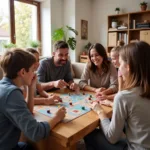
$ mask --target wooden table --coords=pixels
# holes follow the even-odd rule
[[[96,113],[92,111],[89,112],[67,123],[59,123],[55,128],[51,130],[49,137],[36,143],[36,150],[76,150],[76,143],[85,136],[99,126],[99,119]],[[50,120],[50,118],[46,116],[41,114],[42,113],[35,112],[35,118],[39,121],[46,121]],[[111,117],[112,113],[112,108],[104,106],[102,106],[109,117]],[[55,93],[59,94],[63,93],[67,93],[70,91],[66,90],[60,90]],[[87,93],[91,93],[89,92],[84,92]]]

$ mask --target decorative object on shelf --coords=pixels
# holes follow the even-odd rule
[[[84,20],[81,20],[81,39],[87,40],[88,38],[88,21]]]
[[[69,37],[69,34],[67,33],[72,32],[76,35],[78,35],[78,31],[69,26],[66,25],[66,26],[59,28],[55,30],[54,31],[52,35],[52,40],[55,42],[61,40],[66,41],[64,42],[68,43],[69,47],[73,50],[75,50],[76,46],[76,41],[75,37]]]
[[[117,6],[115,9],[116,14],[119,14],[120,10],[119,6],[118,8]]]
[[[116,19],[112,19],[111,27],[113,28],[117,28],[118,22]]]
[[[140,3],[141,9],[141,11],[146,11],[147,7],[147,2],[144,1]]]

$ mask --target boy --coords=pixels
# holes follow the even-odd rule
[[[34,65],[36,61],[34,56],[25,51],[21,49],[15,49],[12,51],[7,51],[1,59],[0,65],[3,70],[5,76],[0,82],[0,90],[1,88],[0,95],[0,138],[1,136],[0,143],[0,149],[3,150],[26,150],[28,149],[26,145],[27,144],[21,145],[18,142],[20,135],[21,131],[29,138],[34,141],[42,139],[48,136],[50,129],[52,129],[56,124],[62,120],[65,116],[66,111],[64,107],[60,108],[53,119],[48,122],[37,122],[33,117],[31,113],[28,108],[29,105],[31,110],[34,104],[33,99],[33,95],[36,82],[36,78],[34,73],[35,69],[34,70]],[[29,88],[29,99],[27,103],[25,101],[20,87],[26,84]]]

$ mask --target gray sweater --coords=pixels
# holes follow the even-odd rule
[[[125,90],[118,93],[115,97],[114,101],[113,114],[111,122],[107,119],[102,120],[101,123],[102,128],[106,137],[111,143],[115,143],[120,139],[125,123],[128,124],[125,126],[127,141],[129,150],[150,150],[150,99],[142,98],[140,95],[141,88],[140,87],[136,87],[131,90]]]

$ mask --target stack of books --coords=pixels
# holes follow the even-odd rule
[[[136,28],[150,28],[150,23],[136,23]]]

